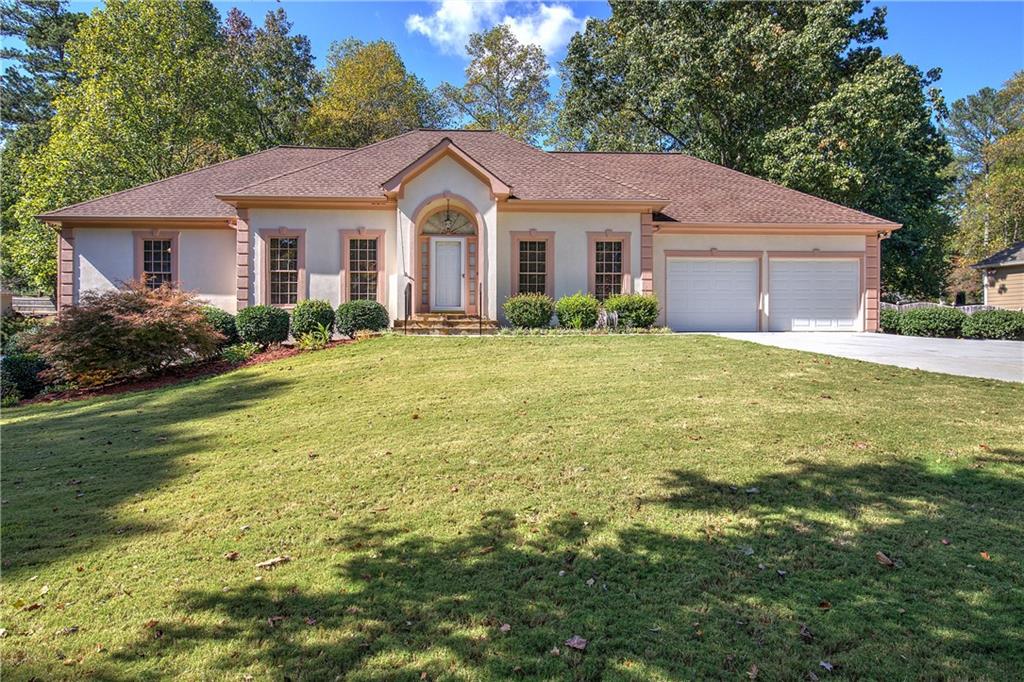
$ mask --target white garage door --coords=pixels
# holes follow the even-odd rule
[[[860,315],[861,302],[860,283],[860,261],[852,259],[782,259],[772,258],[769,263],[768,310],[770,331],[862,331]]]
[[[666,284],[666,314],[668,327],[678,331],[756,331],[758,324],[758,261],[754,258],[671,258],[667,261]]]

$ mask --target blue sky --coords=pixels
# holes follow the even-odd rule
[[[265,11],[281,4],[294,23],[294,31],[309,36],[320,67],[331,42],[351,35],[366,40],[382,38],[395,42],[408,68],[421,76],[431,88],[442,81],[461,82],[466,61],[461,49],[467,34],[505,20],[520,37],[542,45],[553,63],[562,58],[568,37],[579,28],[586,17],[606,18],[611,11],[605,2],[567,2],[559,0],[540,2],[474,2],[466,0],[443,0],[435,2],[238,2],[214,2],[223,15],[235,5],[260,22]],[[931,2],[884,2],[888,9],[889,38],[880,45],[886,53],[899,53],[924,70],[941,67],[944,75],[939,83],[949,103],[985,86],[998,87],[1024,65],[1024,2]],[[72,8],[85,11],[95,6],[97,2],[72,2]]]

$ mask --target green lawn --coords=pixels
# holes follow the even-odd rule
[[[388,337],[313,353],[171,388],[93,400],[5,410],[2,429],[3,679],[101,678],[362,679],[720,679],[798,679],[1009,679],[1024,668],[1024,391],[1019,385],[915,372],[708,337],[647,336],[450,339]],[[272,571],[254,565],[280,554],[293,559]],[[582,654],[563,645],[574,634],[590,640]],[[876,561],[876,551],[893,559],[895,568]]]

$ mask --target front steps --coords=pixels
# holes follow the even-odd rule
[[[409,318],[407,327],[405,319],[395,319],[393,325],[393,331],[400,334],[405,333],[412,335],[464,335],[493,334],[497,333],[498,326],[495,320],[482,319],[462,313],[419,313]]]

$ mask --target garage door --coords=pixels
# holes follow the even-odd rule
[[[667,261],[666,284],[666,314],[668,326],[677,331],[756,331],[758,324],[758,283],[759,275],[758,260],[754,258],[671,258]]]
[[[772,258],[769,263],[768,312],[770,331],[858,331],[862,329],[860,314],[861,301],[860,280],[860,261],[852,259],[782,259]]]

